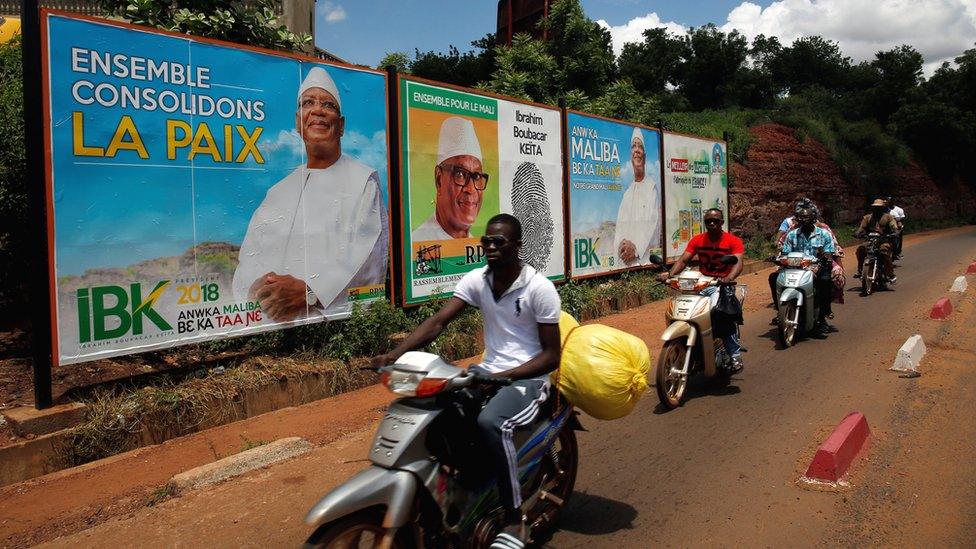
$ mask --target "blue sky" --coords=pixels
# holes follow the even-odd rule
[[[816,35],[838,42],[844,54],[857,62],[873,59],[876,52],[906,44],[913,45],[923,56],[928,76],[944,61],[950,61],[976,43],[976,1],[968,0],[837,0],[582,0],[586,14],[610,30],[615,51],[619,53],[624,43],[639,40],[644,29],[663,26],[681,35],[688,27],[714,23],[727,32],[735,29],[750,40],[758,34],[778,37],[783,44],[790,44],[798,37]],[[404,51],[412,55],[415,49],[445,52],[451,44],[463,51],[471,49],[470,42],[495,31],[497,0],[317,0],[317,45],[351,62],[375,66],[387,51]]]
[[[495,31],[497,2],[493,0],[433,0],[420,2],[416,0],[346,0],[318,1],[316,45],[350,62],[375,66],[386,52],[399,50],[413,54],[415,48],[425,51],[446,51],[451,44],[463,51],[470,49],[470,42]],[[583,5],[588,16],[596,20],[602,19],[611,25],[621,25],[634,18],[654,11],[665,21],[674,21],[685,26],[698,26],[709,22],[724,23],[731,9],[740,4],[742,0],[673,0],[652,2],[636,0],[584,0]],[[771,1],[753,1],[766,7]]]

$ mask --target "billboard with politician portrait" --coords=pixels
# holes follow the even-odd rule
[[[388,171],[386,75],[376,72],[100,20],[45,11],[43,21],[44,88],[46,93],[50,240],[56,309],[56,358],[63,364],[348,316],[354,303],[386,298],[389,249]]]
[[[728,170],[727,147],[725,142],[665,132],[663,137],[665,197],[665,241],[667,260],[677,259],[684,251],[691,237],[704,231],[703,214],[708,209],[719,208],[727,221],[724,229],[728,230]]]
[[[519,219],[523,227],[522,259],[552,280],[564,278],[564,246],[562,162],[560,111],[554,108],[518,102],[403,77],[399,83],[400,107],[403,245],[403,303],[412,304],[450,293],[463,275],[486,264],[481,241],[487,220],[499,213],[510,213]]]
[[[571,270],[573,278],[607,274],[617,271],[650,266],[650,255],[660,255],[662,248],[662,195],[660,160],[661,141],[659,132],[648,128],[569,111],[567,118],[567,133],[566,138],[570,161],[569,192],[569,221],[572,245]]]

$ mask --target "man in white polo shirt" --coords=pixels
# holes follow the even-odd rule
[[[485,357],[483,363],[474,367],[494,377],[512,379],[513,383],[500,389],[489,401],[478,417],[477,424],[491,454],[501,499],[506,509],[506,527],[491,547],[521,547],[527,540],[527,532],[522,520],[521,495],[517,473],[517,454],[513,441],[513,430],[532,424],[547,396],[549,373],[558,367],[561,354],[558,322],[561,312],[560,298],[552,282],[518,257],[522,242],[522,229],[518,219],[508,214],[499,214],[489,220],[481,241],[486,253],[487,265],[466,274],[457,285],[453,296],[442,309],[426,320],[391,352],[372,358],[375,368],[392,363],[405,352],[421,348],[434,340],[448,324],[470,306],[480,309],[484,320]]]

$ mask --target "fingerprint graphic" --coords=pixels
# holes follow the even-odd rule
[[[520,255],[521,259],[541,272],[547,267],[552,248],[554,236],[554,225],[546,192],[545,182],[541,172],[534,163],[525,162],[519,165],[514,176],[512,190],[512,202],[513,214],[521,222],[523,229],[523,245]]]

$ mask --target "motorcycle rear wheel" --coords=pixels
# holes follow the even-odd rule
[[[555,524],[556,516],[560,509],[564,508],[573,492],[578,469],[578,447],[575,431],[567,425],[561,431],[558,436],[557,444],[546,457],[540,473],[541,484],[540,489],[544,490],[552,497],[539,501],[529,513],[529,517],[533,535],[537,532],[551,527]]]
[[[687,337],[675,340],[667,341],[661,351],[656,366],[656,390],[660,401],[663,406],[670,410],[682,405],[686,394],[688,379],[691,369],[689,364],[689,374],[684,376],[672,373],[672,369],[681,370],[684,364],[685,352],[691,352],[687,347]]]
[[[322,548],[337,549],[372,548],[378,544],[386,530],[382,527],[383,517],[383,509],[366,509],[352,514],[321,526],[313,533],[303,545],[304,549],[313,549]],[[402,527],[395,533],[391,549],[413,549],[415,544],[409,535],[408,527]]]
[[[779,319],[778,329],[777,333],[780,344],[785,348],[793,346],[796,342],[796,337],[798,326],[794,324],[785,324],[783,319],[791,319],[796,317],[797,311],[797,305],[796,301],[790,301],[784,305],[785,309]]]

